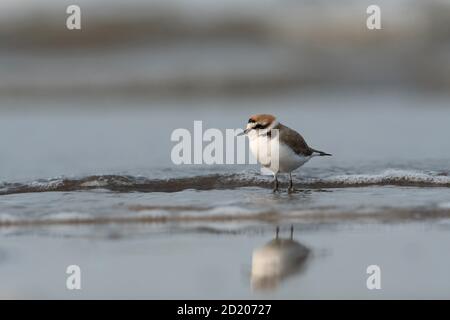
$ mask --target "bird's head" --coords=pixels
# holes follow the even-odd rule
[[[262,130],[265,132],[270,130],[275,126],[277,121],[276,120],[275,116],[268,114],[257,114],[251,116],[248,121],[246,128],[242,134],[247,134],[254,131],[259,132]]]

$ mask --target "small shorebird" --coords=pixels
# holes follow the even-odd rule
[[[249,138],[251,151],[261,165],[271,171],[274,176],[274,192],[278,191],[278,179],[277,177],[279,173],[289,173],[289,185],[288,192],[293,191],[292,172],[303,165],[312,158],[316,156],[330,156],[332,155],[309,147],[301,135],[297,132],[281,124],[273,115],[267,114],[257,114],[250,117],[246,128],[242,134],[246,134]]]

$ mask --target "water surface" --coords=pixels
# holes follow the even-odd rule
[[[449,261],[445,251],[450,211],[450,154],[447,97],[409,93],[363,92],[351,93],[304,91],[265,98],[142,100],[126,102],[92,99],[3,99],[0,132],[1,165],[0,170],[0,271],[1,297],[86,298],[368,298],[449,298]],[[258,112],[275,113],[282,122],[302,133],[311,146],[330,152],[334,157],[313,159],[295,174],[296,193],[285,193],[287,181],[282,177],[282,193],[271,193],[271,177],[261,175],[257,165],[175,165],[170,162],[171,132],[177,128],[193,129],[193,120],[203,120],[203,128],[243,128],[249,115]],[[258,280],[253,277],[252,254],[265,245],[263,260],[281,256],[287,264],[278,274],[263,274]],[[65,290],[65,266],[78,263],[83,269],[83,290],[76,293]],[[365,288],[366,266],[377,263],[383,269],[383,290],[375,292]],[[294,239],[286,245],[272,242],[277,225],[282,229],[280,237],[289,240],[290,225],[294,227]],[[309,252],[305,260],[301,250]]]

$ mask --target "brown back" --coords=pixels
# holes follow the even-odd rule
[[[303,137],[295,131],[281,124],[279,124],[273,128],[279,130],[280,137],[280,143],[282,141],[292,149],[297,154],[305,156],[309,156],[312,155],[313,151],[307,144]]]

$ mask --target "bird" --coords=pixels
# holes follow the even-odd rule
[[[279,188],[278,177],[279,173],[289,173],[289,183],[288,192],[294,191],[291,172],[302,166],[312,158],[318,156],[332,156],[331,154],[321,151],[309,147],[304,138],[296,131],[284,125],[278,121],[276,117],[270,114],[255,114],[250,117],[244,131],[238,135],[248,135],[250,150],[260,164],[271,171],[274,177],[273,184],[273,192],[277,192]]]

